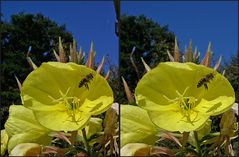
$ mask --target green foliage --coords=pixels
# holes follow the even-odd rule
[[[121,81],[119,75],[118,70],[119,68],[115,65],[110,65],[109,67],[110,73],[110,77],[108,81],[108,82],[111,87],[114,94],[114,98],[115,102],[119,102],[120,100],[123,96],[124,92],[119,90],[120,87],[119,82]]]
[[[229,81],[234,89],[236,96],[236,101],[238,104],[239,90],[239,82],[238,84],[239,76],[239,68],[238,70],[239,64],[239,59],[238,57],[239,53],[237,53],[237,56],[232,56],[230,62],[225,64],[225,67],[222,69],[225,69],[225,76]]]
[[[120,26],[120,74],[124,77],[128,84],[131,89],[135,89],[136,85],[139,80],[143,75],[145,71],[144,67],[140,58],[143,57],[145,61],[149,66],[153,68],[160,62],[169,60],[167,54],[167,50],[172,52],[174,47],[174,34],[168,30],[167,26],[163,26],[163,27],[142,15],[140,16],[131,16],[121,15]],[[137,67],[137,71],[133,66],[130,60],[130,54],[134,46],[136,48],[133,57],[134,62]],[[119,102],[122,103],[126,103],[125,95]],[[123,86],[121,83],[121,89],[119,90],[123,92]]]
[[[6,107],[12,104],[19,104],[21,103],[18,89],[16,79],[15,81],[14,74],[18,77],[21,82],[23,82],[32,69],[30,67],[26,59],[26,54],[30,45],[32,47],[30,56],[35,64],[38,66],[43,62],[53,60],[53,49],[57,49],[58,43],[58,37],[61,36],[65,41],[66,45],[69,45],[73,38],[71,33],[67,32],[64,25],[59,26],[53,21],[45,17],[41,14],[35,14],[37,15],[30,14],[20,13],[16,15],[12,15],[10,22],[1,22],[1,43],[2,53],[1,76],[1,105]],[[4,123],[1,123],[1,129],[2,129]],[[5,117],[3,121],[5,121]],[[1,117],[2,119],[2,112]]]

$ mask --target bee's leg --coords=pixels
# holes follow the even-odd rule
[[[88,84],[85,84],[85,86],[89,91],[89,87]]]
[[[93,77],[93,74],[90,74],[90,78],[93,79],[94,75]]]
[[[204,84],[203,84],[205,89],[208,90],[208,87],[206,83]]]

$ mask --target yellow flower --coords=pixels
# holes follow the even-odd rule
[[[9,138],[7,132],[4,130],[6,129],[2,130],[1,131],[1,156],[4,156],[5,152],[7,149],[8,142]]]
[[[129,143],[138,143],[142,142],[148,144],[154,144],[157,138],[157,135],[156,135],[159,131],[156,126],[152,123],[148,116],[147,111],[137,106],[129,105],[121,105],[120,108],[120,114],[121,112],[120,119],[120,138],[121,142],[120,143],[121,147]]]
[[[58,131],[71,131],[83,128],[87,123],[92,115],[100,114],[108,109],[111,105],[113,101],[113,94],[111,89],[106,80],[101,76],[91,69],[84,66],[71,63],[47,62],[49,63],[44,63],[38,68],[28,75],[26,79],[23,84],[21,92],[22,102],[25,107],[32,109],[37,120],[44,126],[50,129]]]
[[[8,137],[9,135],[8,148],[8,152],[10,153],[13,148],[17,145],[21,143],[35,142],[36,143],[40,144],[49,145],[51,142],[52,137],[48,136],[50,132],[50,130],[46,128],[39,124],[39,123],[35,118],[33,112],[29,109],[21,105],[11,105],[9,111],[9,117],[6,122],[5,125],[5,132],[6,130]]]
[[[235,94],[232,87],[226,78],[212,69],[206,67],[202,65],[197,65],[193,63],[164,62],[166,63],[160,63],[157,67],[145,74],[138,84],[135,92],[137,104],[148,111],[150,117],[154,124],[155,124],[161,128],[170,131],[174,131],[187,132],[196,130],[202,127],[210,116],[222,113],[229,109],[233,104],[235,100]]]
[[[41,148],[42,149],[40,145],[36,143],[23,143],[19,144],[15,147],[13,149],[10,154],[10,156],[40,156],[41,152]]]
[[[151,147],[149,145],[142,143],[130,143],[121,148],[120,152],[121,156],[137,156],[135,157],[144,156],[150,156]]]

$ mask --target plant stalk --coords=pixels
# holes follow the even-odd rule
[[[201,151],[199,142],[198,138],[198,134],[195,130],[193,133],[194,133],[194,137],[196,142],[196,149],[198,153],[198,156],[201,156]]]
[[[90,157],[90,151],[89,144],[87,139],[85,127],[84,129],[83,127],[82,131],[83,137],[83,141],[87,152]]]

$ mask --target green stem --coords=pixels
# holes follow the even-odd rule
[[[196,131],[192,132],[194,133],[194,136],[196,144],[196,149],[198,153],[199,156],[201,156],[201,151],[198,138],[198,135]]]
[[[88,142],[85,129],[84,127],[82,130],[83,138],[83,140],[86,150],[88,154],[89,156],[90,154],[89,143]]]

